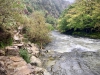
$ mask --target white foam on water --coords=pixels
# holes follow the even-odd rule
[[[63,53],[64,52],[70,52],[74,50],[75,49],[81,50],[84,51],[95,51],[100,50],[100,40],[86,38],[78,37],[74,37],[67,35],[62,34],[57,31],[53,31],[51,34],[52,38],[52,42],[46,47],[46,50],[52,50]]]

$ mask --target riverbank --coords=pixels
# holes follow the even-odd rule
[[[72,35],[77,36],[86,37],[94,39],[100,39],[100,34],[98,33],[91,33],[79,32],[73,32]]]
[[[0,49],[0,75],[50,75],[48,71],[44,68],[42,66],[42,60],[39,59],[40,49],[33,43],[25,43],[25,42],[22,44],[17,44],[19,43],[14,44],[11,46],[7,46],[4,50]],[[21,49],[23,49],[23,52],[20,54]],[[26,58],[30,57],[29,58],[29,59]],[[27,62],[28,61],[30,62]]]
[[[44,68],[42,66],[42,62],[39,58],[40,52],[41,51],[39,47],[37,47],[39,46],[35,44],[30,42],[29,40],[28,42],[27,38],[24,37],[23,34],[20,33],[20,31],[16,31],[13,36],[13,40],[14,40],[10,46],[5,46],[7,47],[0,48],[0,75],[50,75],[48,71]],[[25,41],[26,39],[27,41]]]
[[[74,31],[68,30],[70,31],[63,32],[63,33],[68,35],[80,37],[84,37],[94,39],[100,39],[100,35],[99,32],[90,32],[78,31]]]

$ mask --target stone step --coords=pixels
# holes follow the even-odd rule
[[[13,46],[16,46],[20,48],[24,46],[24,43],[15,43],[17,44],[13,44]]]
[[[18,56],[19,54],[19,48],[16,46],[7,46],[5,49],[5,55],[9,55]]]

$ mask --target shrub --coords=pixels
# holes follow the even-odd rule
[[[54,30],[54,28],[51,24],[47,23],[46,24],[47,26],[50,31]]]
[[[0,48],[4,48],[5,46],[12,45],[13,40],[12,39],[11,33],[7,31],[3,30],[4,31],[0,31]]]
[[[42,46],[49,42],[50,42],[49,33],[50,30],[48,28],[45,22],[45,19],[41,13],[37,12],[36,12],[30,16],[33,17],[29,20],[29,24],[27,24],[26,29],[26,33],[28,36],[28,37],[31,42],[38,43],[42,49]]]
[[[56,18],[52,17],[54,16],[48,15],[46,18],[46,23],[48,23],[52,25],[54,27],[56,27],[57,22]]]
[[[20,49],[20,52],[19,53],[22,58],[28,63],[30,63],[30,55],[29,55],[27,50],[25,49]]]
[[[26,9],[27,7],[28,12],[32,13],[34,11],[29,7],[27,5]]]

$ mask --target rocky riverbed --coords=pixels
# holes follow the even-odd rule
[[[43,67],[47,69],[48,72],[52,75],[100,75],[100,39],[92,39],[81,37],[76,37],[68,35],[62,34],[60,32],[56,31],[52,31],[51,34],[52,42],[47,45],[44,52],[40,52],[42,53],[41,55],[41,59],[43,62]]]
[[[41,53],[41,59],[43,62],[43,67],[46,68],[51,75],[100,75],[100,53],[99,49],[97,52],[85,51],[75,50],[71,52],[60,53],[53,51],[45,51]]]

